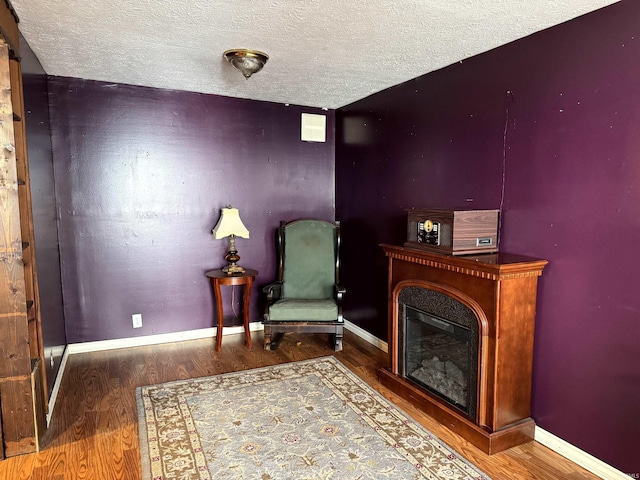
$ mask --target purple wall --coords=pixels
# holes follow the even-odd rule
[[[21,36],[21,64],[23,75],[23,92],[25,108],[25,123],[30,172],[30,178],[38,276],[43,342],[49,394],[52,390],[66,344],[58,238],[50,122],[49,118],[47,77],[42,67],[27,43]]]
[[[345,240],[344,281],[352,296],[345,298],[345,317],[386,339],[386,258],[377,246],[381,242],[400,244],[406,239],[406,208],[436,207],[502,208],[501,251],[548,259],[549,263],[540,280],[534,357],[533,418],[541,427],[623,471],[640,473],[640,416],[640,340],[640,90],[640,3],[629,0],[392,88],[338,110],[336,153],[336,218],[342,221]]]
[[[274,234],[280,220],[290,220],[305,216],[334,220],[334,112],[199,94],[153,89],[57,77],[50,78],[53,147],[68,343],[72,343],[183,331],[214,326],[212,292],[204,271],[223,266],[228,241],[212,239],[211,230],[218,218],[220,208],[229,204],[238,208],[252,238],[235,242],[242,258],[240,264],[260,271],[253,292],[251,321],[261,321],[260,287],[275,278]],[[302,111],[328,115],[328,142],[322,143],[300,142],[300,115]],[[132,329],[131,314],[142,313],[143,328]],[[225,313],[231,313],[231,289],[224,287]],[[230,315],[225,325],[242,324]],[[240,313],[239,295],[235,295],[236,311]]]

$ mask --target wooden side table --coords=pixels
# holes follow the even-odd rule
[[[253,281],[258,274],[258,270],[246,269],[244,273],[228,274],[219,269],[206,272],[205,274],[210,280],[214,290],[217,312],[217,322],[216,345],[215,350],[220,352],[221,348],[224,323],[223,303],[221,293],[221,285],[231,286],[236,285],[244,285],[243,300],[243,315],[246,347],[250,349],[252,345],[251,341],[249,321],[250,302],[250,298]]]

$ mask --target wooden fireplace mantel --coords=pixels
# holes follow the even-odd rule
[[[487,453],[492,454],[533,439],[535,425],[530,416],[533,345],[537,287],[537,281],[548,261],[516,255],[501,253],[466,256],[452,256],[405,247],[381,244],[388,259],[389,369],[380,369],[379,378],[382,383]],[[478,382],[477,414],[472,418],[449,403],[402,376],[398,373],[398,297],[402,289],[409,286],[420,286],[449,295],[469,307],[475,313],[479,323]]]

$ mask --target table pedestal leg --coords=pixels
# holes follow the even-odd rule
[[[250,315],[250,298],[252,286],[252,282],[253,278],[249,277],[245,286],[244,287],[243,315],[244,319],[245,341],[247,349],[251,349],[252,345],[251,337],[249,319]]]
[[[209,277],[213,290],[216,307],[216,321],[217,329],[216,333],[215,350],[217,352],[221,351],[224,323],[223,300],[221,290],[221,286],[229,286],[233,288],[237,286],[244,288],[242,306],[246,348],[250,349],[252,345],[250,326],[250,300],[253,281],[258,272],[250,269],[238,274],[228,275],[221,269],[206,272],[206,276]],[[232,290],[231,302],[235,304],[234,297],[234,290]]]
[[[223,332],[224,324],[224,319],[222,299],[221,291],[219,282],[212,278],[212,283],[213,285],[216,302],[217,321],[216,344],[215,349],[218,353],[221,349]]]

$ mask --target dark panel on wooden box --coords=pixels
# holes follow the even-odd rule
[[[408,211],[407,222],[407,241],[404,246],[440,253],[456,255],[498,252],[497,239],[499,210],[457,210],[435,209],[413,209]]]
[[[9,457],[29,453],[36,451],[36,445],[32,391],[31,374],[0,379],[0,393],[2,401],[2,428],[5,456]]]
[[[2,425],[2,417],[1,419],[2,411],[2,402],[1,398],[0,399],[0,441],[1,439],[0,443],[0,459],[4,459],[5,458],[4,451],[4,440],[3,442],[4,437]],[[1,392],[0,393],[0,397],[1,397]]]

